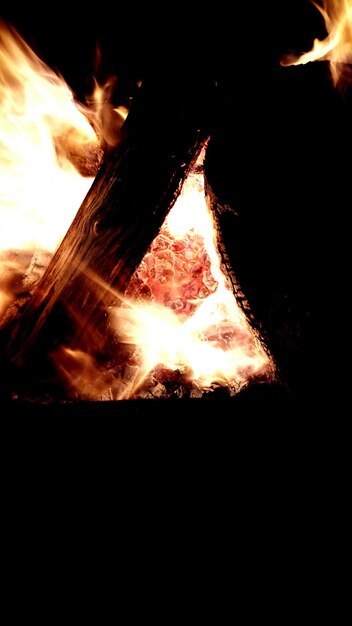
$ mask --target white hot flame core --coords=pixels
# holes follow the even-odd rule
[[[65,137],[73,138],[78,144],[97,142],[97,138],[81,107],[76,104],[72,93],[65,81],[46,66],[23,41],[20,36],[0,23],[0,250],[13,249],[33,249],[40,248],[53,252],[65,234],[94,178],[82,176],[75,167],[58,149],[59,139]]]
[[[205,198],[203,173],[196,170],[188,176],[180,195],[165,221],[161,230],[131,281],[123,306],[113,310],[112,319],[120,341],[138,346],[140,352],[139,375],[135,383],[137,387],[149,372],[159,365],[186,373],[201,386],[207,387],[214,383],[233,385],[237,389],[243,386],[250,377],[263,374],[270,369],[270,359],[255,336],[243,312],[238,305],[228,280],[222,270],[220,258],[216,243],[216,232],[212,215]],[[142,299],[147,287],[152,293],[147,302]],[[186,267],[192,267],[193,277],[182,273]],[[180,253],[179,259],[175,253],[178,248]],[[153,253],[153,262],[149,258]],[[165,241],[170,243],[165,247]]]

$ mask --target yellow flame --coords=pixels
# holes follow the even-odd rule
[[[329,60],[334,83],[337,84],[343,74],[343,70],[341,64],[347,63],[348,64],[352,63],[352,0],[323,0],[322,6],[314,2],[312,2],[322,15],[324,19],[327,32],[327,37],[323,40],[315,39],[312,50],[299,56],[295,55],[286,55],[282,60],[282,65],[299,65],[318,60]]]
[[[77,146],[97,144],[97,138],[81,107],[75,103],[72,92],[62,78],[49,69],[34,53],[17,33],[0,23],[0,249],[42,248],[53,251],[63,237],[94,178],[82,176],[72,162],[66,156],[61,144],[74,141]]]

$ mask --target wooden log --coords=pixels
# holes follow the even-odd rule
[[[124,291],[133,272],[160,228],[166,215],[176,199],[186,175],[211,131],[215,110],[214,104],[215,86],[213,82],[202,78],[198,80],[193,76],[150,76],[145,79],[123,128],[123,141],[106,156],[92,185],[62,243],[53,258],[35,292],[10,330],[7,353],[12,363],[22,368],[26,365],[40,362],[58,345],[64,343],[74,348],[84,349],[95,332],[97,344],[105,333],[98,330],[103,328],[107,307],[116,300],[116,294]]]

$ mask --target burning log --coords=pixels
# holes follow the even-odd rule
[[[59,384],[60,399],[69,398],[111,400],[128,398],[197,397],[220,388],[232,396],[253,380],[271,380],[273,365],[236,301],[239,293],[224,253],[220,254],[221,233],[214,216],[218,207],[205,182],[204,157],[215,116],[220,91],[217,82],[186,76],[165,80],[147,78],[124,125],[130,102],[115,108],[109,95],[109,83],[94,90],[93,109],[74,105],[73,95],[64,83],[31,52],[20,37],[4,30],[5,77],[4,84],[5,120],[10,118],[10,125],[4,123],[5,146],[1,154],[3,187],[1,202],[4,223],[1,295],[4,354],[17,369],[10,397],[53,398],[51,387]],[[43,186],[32,165],[34,149],[52,186]],[[36,262],[42,245],[49,255],[57,250],[46,271]],[[11,231],[13,205],[21,225],[21,242]],[[65,218],[53,229],[53,219],[62,213]],[[19,195],[14,194],[13,179],[18,183]],[[11,125],[14,116],[20,123]],[[155,101],[161,109],[155,112]]]
[[[86,350],[88,341],[92,345],[92,332],[94,328],[96,352],[106,346],[109,331],[106,318],[106,309],[116,301],[116,293],[123,293],[132,275],[152,241],[177,197],[182,184],[211,131],[214,115],[214,84],[208,80],[178,78],[151,77],[145,81],[123,128],[123,141],[105,157],[94,182],[65,237],[52,259],[44,275],[22,313],[7,329],[9,336],[7,353],[13,364],[23,368],[34,362],[39,369],[47,367],[46,357],[59,345],[68,345],[73,349]]]

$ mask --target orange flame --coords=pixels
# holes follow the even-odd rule
[[[327,32],[327,36],[323,41],[315,39],[312,50],[299,56],[295,55],[287,55],[282,58],[281,64],[286,66],[293,65],[299,65],[318,60],[329,60],[333,79],[335,85],[340,81],[343,75],[343,68],[341,64],[348,64],[352,63],[352,0],[323,0],[322,6],[314,2],[312,2],[322,15],[324,19]]]

